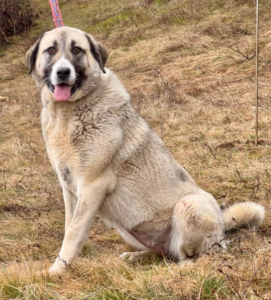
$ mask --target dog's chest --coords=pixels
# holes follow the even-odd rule
[[[77,150],[76,152],[72,140],[72,135],[74,130],[72,122],[62,116],[44,109],[42,112],[42,128],[48,156],[52,165],[55,170],[59,169],[63,169],[63,166],[69,166],[70,170],[74,165],[78,165],[79,161],[79,154]]]
[[[45,107],[42,112],[42,126],[44,138],[48,155],[52,165],[55,170],[59,169],[68,168],[70,172],[74,169],[83,171],[91,166],[93,161],[98,159],[93,156],[96,150],[101,148],[102,132],[99,127],[99,123],[94,121],[93,112],[84,107],[67,107],[70,109],[54,110]]]

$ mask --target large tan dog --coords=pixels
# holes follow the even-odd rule
[[[43,134],[49,158],[62,186],[65,205],[65,237],[58,258],[49,270],[50,274],[60,273],[80,252],[83,243],[97,214],[107,225],[115,228],[126,241],[140,251],[121,254],[122,258],[134,261],[151,252],[159,253],[183,261],[212,247],[218,243],[225,248],[224,236],[226,231],[242,226],[259,227],[264,217],[264,210],[262,206],[250,202],[235,204],[222,213],[216,201],[211,195],[199,188],[189,174],[174,159],[161,140],[131,106],[129,95],[116,76],[109,70],[104,68],[107,57],[107,50],[90,35],[74,28],[62,27],[45,33],[27,53],[27,64],[41,92],[43,107],[41,117]]]

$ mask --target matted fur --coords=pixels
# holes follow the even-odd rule
[[[50,270],[50,274],[60,273],[80,252],[83,243],[97,214],[108,225],[115,228],[128,243],[142,252],[125,253],[120,257],[135,260],[152,251],[175,258],[182,261],[189,257],[199,254],[219,243],[225,248],[224,236],[228,226],[233,227],[229,219],[233,218],[237,228],[246,219],[246,225],[260,226],[264,215],[263,208],[259,205],[239,204],[232,209],[226,210],[224,218],[219,206],[213,196],[199,188],[189,174],[175,160],[166,148],[162,141],[132,107],[129,95],[114,73],[104,67],[107,57],[107,50],[91,36],[75,28],[63,27],[45,33],[27,53],[27,63],[40,91],[43,105],[41,116],[43,134],[49,159],[62,187],[65,206],[65,235],[59,255]],[[71,75],[64,80],[74,91],[67,101],[56,102],[52,89],[59,84],[58,72],[63,67],[71,69]],[[76,46],[80,49],[80,57],[75,52]],[[49,54],[51,48],[55,49],[53,54]]]

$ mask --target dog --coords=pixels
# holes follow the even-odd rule
[[[160,139],[141,116],[132,107],[129,94],[114,73],[105,67],[108,55],[106,48],[89,34],[78,29],[64,26],[44,33],[26,54],[26,62],[40,92],[43,106],[41,114],[42,130],[48,156],[61,184],[65,207],[65,235],[59,255],[49,270],[50,275],[61,273],[74,258],[78,255],[97,214],[109,226],[115,228],[126,242],[138,250],[137,252],[125,252],[120,257],[127,260],[135,261],[154,252],[184,262],[210,249],[216,244],[226,249],[225,235],[228,231],[243,227],[259,228],[264,218],[264,208],[258,204],[250,202],[235,204],[222,212],[213,196],[200,188],[186,171],[173,157]]]

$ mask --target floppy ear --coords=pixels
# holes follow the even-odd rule
[[[32,73],[36,60],[39,48],[39,45],[42,38],[42,35],[37,42],[27,51],[26,56],[26,64],[29,69],[29,70],[28,74],[30,75]]]
[[[90,50],[93,56],[98,63],[103,73],[106,73],[104,67],[108,57],[108,52],[104,46],[100,43],[95,41],[91,35],[86,34],[86,36],[88,40],[90,46]]]

